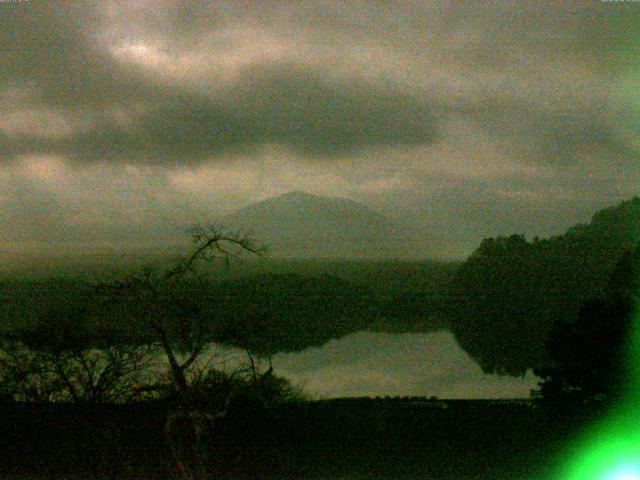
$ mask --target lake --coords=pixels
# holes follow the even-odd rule
[[[298,352],[276,354],[272,360],[275,374],[286,377],[316,399],[324,398],[366,396],[421,396],[456,399],[463,398],[475,399],[492,398],[527,398],[531,389],[536,389],[539,379],[529,372],[522,378],[485,374],[474,360],[461,349],[450,332],[442,331],[433,333],[404,333],[400,334],[365,332],[358,332],[329,342],[319,348],[311,348]],[[223,349],[225,358],[243,359],[243,354],[232,349]]]

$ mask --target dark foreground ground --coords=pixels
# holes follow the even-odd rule
[[[186,428],[182,439],[174,433],[171,449],[165,428],[168,407],[161,405],[101,406],[0,404],[0,479],[182,478],[176,459],[196,478],[333,479],[551,479],[550,469],[584,423],[594,416],[576,407],[541,408],[526,402],[451,401],[447,402],[360,400],[315,402],[279,407],[270,411],[246,411],[222,421],[202,435],[200,444],[206,446],[199,452],[185,446],[195,444]]]

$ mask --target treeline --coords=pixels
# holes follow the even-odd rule
[[[234,260],[231,265],[205,265],[203,275],[197,279],[185,279],[172,286],[174,296],[181,299],[183,310],[189,302],[199,313],[206,327],[206,340],[247,349],[258,355],[269,356],[278,352],[301,350],[361,330],[407,331],[417,328],[430,331],[446,327],[442,316],[445,294],[443,286],[456,269],[453,264],[394,262],[349,263],[327,262],[274,262],[267,266]],[[45,320],[62,325],[61,317],[77,315],[79,308],[84,309],[83,320],[72,326],[66,325],[58,333],[95,330],[109,324],[112,336],[120,329],[123,336],[138,337],[136,342],[144,342],[143,335],[134,328],[139,323],[130,312],[117,311],[123,307],[113,302],[98,302],[98,282],[66,278],[53,278],[39,281],[6,281],[0,284],[0,313],[3,332],[18,332]]]
[[[545,367],[533,371],[543,379],[540,391],[544,399],[553,402],[571,400],[586,402],[597,401],[606,405],[613,401],[636,398],[640,380],[638,368],[640,352],[638,316],[640,304],[640,242],[633,248],[625,251],[615,268],[603,293],[586,301],[580,308],[576,321],[560,321],[554,325],[547,343],[547,351],[550,357]]]
[[[586,302],[606,296],[614,271],[621,260],[640,240],[640,198],[636,197],[615,207],[603,210],[595,214],[590,224],[577,226],[560,236],[528,241],[521,235],[486,239],[458,270],[450,283],[446,308],[451,328],[460,344],[486,371],[520,375],[530,368],[547,366],[552,360],[549,354],[550,334],[558,324],[575,324]]]
[[[450,277],[455,270],[450,264],[397,262],[296,262],[276,263],[240,261],[237,254],[261,254],[253,239],[234,236],[200,226],[195,233],[193,251],[172,261],[164,260],[146,268],[130,270],[101,280],[65,276],[39,280],[13,280],[0,283],[0,397],[25,401],[126,402],[158,398],[200,396],[206,391],[209,398],[217,398],[215,410],[223,407],[227,393],[260,385],[261,395],[273,398],[299,397],[301,393],[273,374],[267,364],[269,357],[279,352],[302,350],[360,330],[409,331],[417,326],[426,332],[444,327],[442,313],[445,294],[440,279]],[[245,350],[247,359],[240,371],[222,372],[211,355],[211,342]]]

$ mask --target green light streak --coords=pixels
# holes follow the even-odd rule
[[[569,453],[573,452],[569,460],[561,469],[557,478],[564,480],[640,480],[640,312],[636,312],[632,323],[633,327],[628,337],[627,354],[627,361],[629,372],[629,387],[619,405],[611,411],[606,418],[582,434]]]

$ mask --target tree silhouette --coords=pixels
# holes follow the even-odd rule
[[[207,328],[210,323],[204,313],[196,292],[203,290],[208,279],[198,273],[197,267],[200,262],[220,258],[227,260],[231,257],[247,253],[262,255],[265,249],[257,245],[251,236],[243,232],[231,234],[214,225],[195,225],[190,231],[194,245],[193,251],[177,260],[174,266],[163,271],[156,272],[149,268],[118,281],[99,285],[98,289],[101,293],[105,306],[110,308],[113,313],[112,321],[126,320],[127,324],[120,327],[124,337],[118,341],[136,343],[157,342],[167,359],[171,382],[177,393],[184,396],[189,393],[188,371],[195,367],[209,339]]]
[[[135,387],[141,383],[153,365],[152,348],[147,345],[134,345],[112,342],[113,334],[91,321],[91,298],[71,300],[52,305],[25,326],[9,333],[5,333],[0,341],[0,388],[8,398],[35,402],[68,401],[83,403],[124,403],[135,399]]]
[[[541,392],[546,399],[574,399],[587,400],[614,398],[624,393],[627,373],[628,340],[632,332],[633,315],[637,305],[640,268],[640,243],[634,248],[625,251],[615,269],[604,296],[584,303],[576,322],[557,322],[550,338],[548,348],[553,365],[534,371],[544,380],[541,384]]]
[[[613,207],[597,212],[589,225],[579,225],[568,230],[565,234],[527,243],[523,235],[485,239],[472,255],[462,264],[449,284],[449,293],[445,307],[453,333],[462,348],[472,356],[486,372],[524,374],[528,368],[544,367],[549,361],[546,355],[546,345],[554,325],[563,321],[570,323],[577,321],[582,305],[591,299],[603,297],[617,265],[622,259],[623,252],[634,247],[640,239],[640,196]]]

